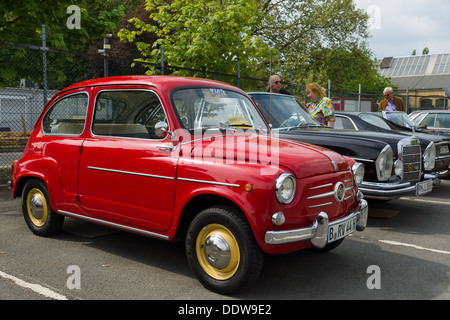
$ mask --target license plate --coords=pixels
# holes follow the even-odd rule
[[[357,217],[353,217],[353,218],[337,224],[329,226],[327,243],[331,243],[332,242],[340,239],[347,236],[352,233],[356,231],[356,229]]]
[[[448,145],[443,145],[445,146],[440,146],[440,154],[445,154],[449,153],[449,149]]]
[[[423,181],[416,184],[416,196],[418,196],[426,194],[432,191],[433,185],[432,181],[430,178],[429,180]]]

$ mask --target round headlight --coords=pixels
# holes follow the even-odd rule
[[[393,164],[393,153],[392,148],[388,145],[387,144],[380,153],[375,162],[377,175],[378,180],[381,181],[388,180],[390,177],[392,172]]]
[[[359,163],[357,162],[353,165],[352,169],[356,186],[360,186],[363,181],[365,172],[365,167],[363,163]]]
[[[277,200],[281,203],[285,204],[289,203],[293,200],[295,193],[296,187],[296,183],[295,178],[292,174],[284,173],[280,175],[276,181],[275,189],[276,195]]]
[[[430,142],[425,151],[423,155],[424,166],[424,170],[427,171],[433,170],[435,165],[436,151],[435,146],[433,142]]]

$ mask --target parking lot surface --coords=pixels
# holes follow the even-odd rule
[[[276,300],[362,299],[415,300],[450,300],[450,180],[444,180],[430,194],[420,197],[406,197],[386,202],[370,202],[368,227],[363,232],[352,235],[333,251],[324,254],[308,250],[280,256],[266,256],[263,271],[256,285],[248,290],[233,296],[226,296],[213,293],[203,288],[190,271],[184,252],[184,243],[169,243],[69,219],[65,221],[62,233],[50,238],[37,237],[29,231],[23,220],[19,199],[12,199],[8,191],[0,192],[0,300],[156,300],[209,300],[234,301],[263,300],[268,302]]]

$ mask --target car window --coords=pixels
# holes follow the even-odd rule
[[[44,134],[80,135],[84,130],[89,98],[87,93],[79,93],[67,96],[57,101],[54,105],[50,107],[43,119],[42,126]]]
[[[435,125],[435,114],[429,113],[420,121],[420,125],[426,125],[428,127],[434,127]]]
[[[334,127],[336,129],[350,129],[354,130],[356,129],[351,120],[345,117],[337,116],[335,120]]]
[[[383,119],[376,115],[370,114],[362,114],[361,113],[360,118],[366,122],[376,126],[382,128],[390,130],[391,129],[389,126]]]
[[[450,112],[449,114],[443,113],[439,113],[437,114],[436,115],[436,121],[435,126],[438,128],[450,128]]]
[[[158,122],[163,121],[167,122],[167,118],[163,107],[158,97],[154,92],[141,90],[113,90],[109,91],[103,91],[99,93],[96,100],[92,131],[93,135],[151,139],[162,139],[155,135],[155,126]]]

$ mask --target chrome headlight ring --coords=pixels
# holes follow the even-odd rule
[[[295,195],[296,185],[296,181],[295,176],[289,173],[283,173],[277,178],[275,186],[275,192],[277,200],[281,203],[286,204],[290,203],[293,199]]]
[[[427,147],[423,154],[423,156],[424,170],[427,171],[433,170],[435,166],[436,150],[434,143],[435,142],[430,142]]]
[[[391,175],[393,166],[393,152],[391,147],[392,146],[386,145],[380,153],[375,162],[377,177],[379,181],[385,181],[389,179]]]
[[[354,176],[355,185],[358,186],[363,182],[364,178],[365,171],[365,167],[363,163],[356,162],[352,167],[352,169]]]

